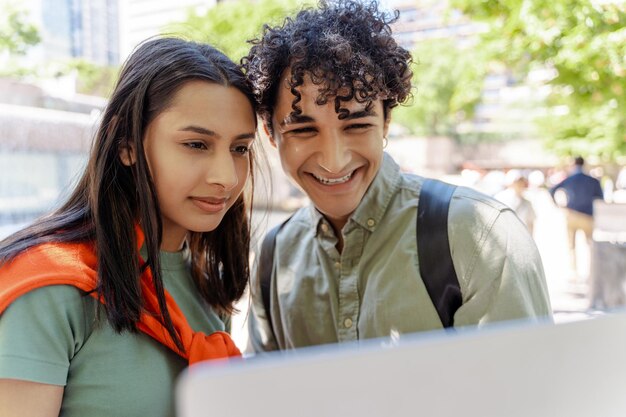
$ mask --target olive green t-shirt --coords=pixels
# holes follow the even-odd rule
[[[35,290],[14,301],[0,317],[0,378],[11,378],[65,386],[61,412],[62,417],[75,417],[147,416],[154,417],[174,415],[174,385],[179,374],[186,366],[186,361],[169,349],[145,334],[116,333],[107,321],[102,306],[92,297],[69,285],[54,285]],[[208,334],[217,331],[229,330],[221,319],[198,295],[189,273],[183,252],[175,253],[161,252],[161,259],[164,285],[183,312],[192,328]],[[100,308],[101,320],[96,322],[95,308]]]

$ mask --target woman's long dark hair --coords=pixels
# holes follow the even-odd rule
[[[140,282],[141,271],[134,227],[138,221],[145,235],[145,246],[148,254],[146,265],[151,268],[163,321],[170,335],[181,350],[182,346],[175,332],[165,302],[159,255],[162,232],[161,215],[156,192],[144,153],[143,140],[146,128],[152,120],[169,106],[177,91],[189,80],[202,80],[236,88],[247,96],[254,110],[254,99],[239,67],[222,53],[211,46],[173,38],[159,38],[147,41],[134,51],[124,65],[95,137],[87,167],[71,196],[59,209],[0,242],[0,264],[9,261],[27,249],[46,242],[94,242],[98,260],[98,291],[104,298],[107,318],[116,331],[134,331],[142,309]],[[203,233],[189,233],[188,244],[191,255],[192,275],[202,297],[219,312],[232,313],[233,303],[242,296],[249,279],[248,259],[250,236],[248,207],[252,207],[251,187],[247,187],[251,195],[239,198],[214,231]],[[120,149],[136,149],[136,162],[129,167],[120,161]]]

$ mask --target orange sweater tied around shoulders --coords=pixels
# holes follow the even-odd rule
[[[95,292],[97,284],[97,257],[92,243],[46,243],[31,248],[0,268],[0,315],[15,299],[32,290],[49,285],[72,285],[86,292],[103,303],[106,301]],[[188,360],[189,365],[205,360],[220,359],[242,355],[227,333],[219,331],[206,335],[200,332],[194,332],[188,323],[183,313],[169,293],[165,291],[166,303],[176,332],[183,344],[185,351],[181,352],[176,346],[160,319],[158,302],[150,268],[146,268],[141,277],[141,290],[144,301],[144,308],[136,325],[138,329]],[[138,248],[142,246],[144,239],[143,232],[137,227]]]

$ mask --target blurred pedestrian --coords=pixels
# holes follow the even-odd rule
[[[612,201],[615,203],[626,203],[626,167],[622,167],[617,177],[615,184],[615,189],[613,195]]]
[[[514,169],[506,173],[505,181],[507,188],[496,194],[495,198],[501,201],[515,211],[518,216],[524,223],[527,227],[531,235],[533,235],[534,225],[536,214],[532,204],[525,196],[525,192],[528,187],[528,180],[520,170]]]
[[[583,169],[585,162],[583,156],[578,156],[574,159],[574,163],[570,174],[563,180],[550,189],[550,193],[557,204],[565,209],[565,213],[570,254],[571,265],[573,272],[577,274],[579,263],[576,256],[576,233],[581,230],[585,235],[589,248],[591,243],[593,228],[593,201],[597,199],[603,199],[603,192],[599,180],[585,173]]]

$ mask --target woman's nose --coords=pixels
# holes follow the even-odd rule
[[[235,162],[232,155],[229,150],[228,155],[222,155],[213,159],[207,173],[206,179],[207,183],[216,184],[222,186],[225,190],[229,191],[236,187],[239,182],[239,180]]]

